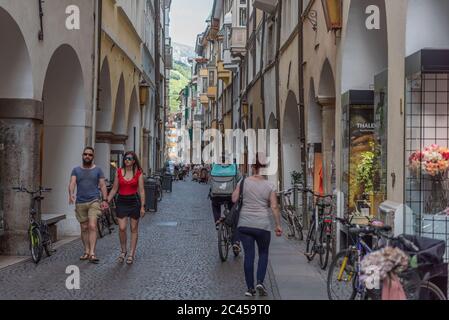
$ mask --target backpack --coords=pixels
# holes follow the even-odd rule
[[[238,174],[236,165],[214,165],[212,170],[210,179],[211,191],[211,197],[214,198],[227,197],[231,196],[236,188],[237,184]]]

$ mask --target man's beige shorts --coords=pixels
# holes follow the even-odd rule
[[[101,215],[102,213],[101,206],[100,202],[97,200],[90,203],[78,204],[76,206],[76,216],[80,224],[81,223],[85,223],[89,221],[89,218],[96,218],[98,219]]]

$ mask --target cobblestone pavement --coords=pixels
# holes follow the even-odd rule
[[[207,199],[208,187],[190,182],[176,182],[172,194],[165,194],[158,213],[148,215],[142,222],[137,256],[134,266],[118,264],[116,260],[120,252],[117,232],[99,241],[97,253],[102,262],[98,265],[80,262],[79,258],[83,252],[81,241],[77,240],[61,247],[55,255],[44,259],[37,267],[31,262],[20,263],[0,271],[0,299],[88,299],[139,300],[143,299],[160,300],[237,300],[244,299],[245,287],[243,269],[243,258],[230,258],[228,262],[222,264],[218,255],[216,235],[209,200]],[[71,265],[79,266],[81,274],[81,290],[70,291],[65,288],[66,277],[66,268]],[[269,271],[266,283],[270,291],[270,298],[276,300],[279,296],[273,276]]]

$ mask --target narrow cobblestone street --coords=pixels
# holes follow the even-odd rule
[[[176,182],[172,194],[165,194],[158,213],[148,215],[142,222],[141,226],[138,252],[134,266],[117,264],[116,260],[120,252],[117,231],[98,242],[98,255],[102,262],[97,266],[77,260],[83,251],[81,241],[77,240],[61,247],[53,257],[44,259],[37,267],[31,262],[23,262],[0,271],[0,280],[1,286],[0,299],[112,299],[116,300],[129,299],[207,300],[212,299],[227,300],[244,299],[245,287],[243,269],[243,258],[230,258],[228,262],[222,263],[219,258],[217,249],[216,232],[212,222],[210,203],[207,197],[209,187],[189,182]],[[68,291],[65,286],[66,277],[65,271],[68,265],[79,266],[81,274],[81,290]],[[270,291],[270,299],[279,298],[276,287],[272,285],[274,275],[268,274],[266,283]]]

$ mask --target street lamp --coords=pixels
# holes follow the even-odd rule
[[[322,0],[322,3],[324,11],[325,18],[328,30],[328,31],[333,30],[337,30],[342,28],[342,1],[340,0]]]
[[[147,103],[149,94],[149,91],[150,85],[143,80],[139,85],[139,91],[140,105],[143,106]]]

